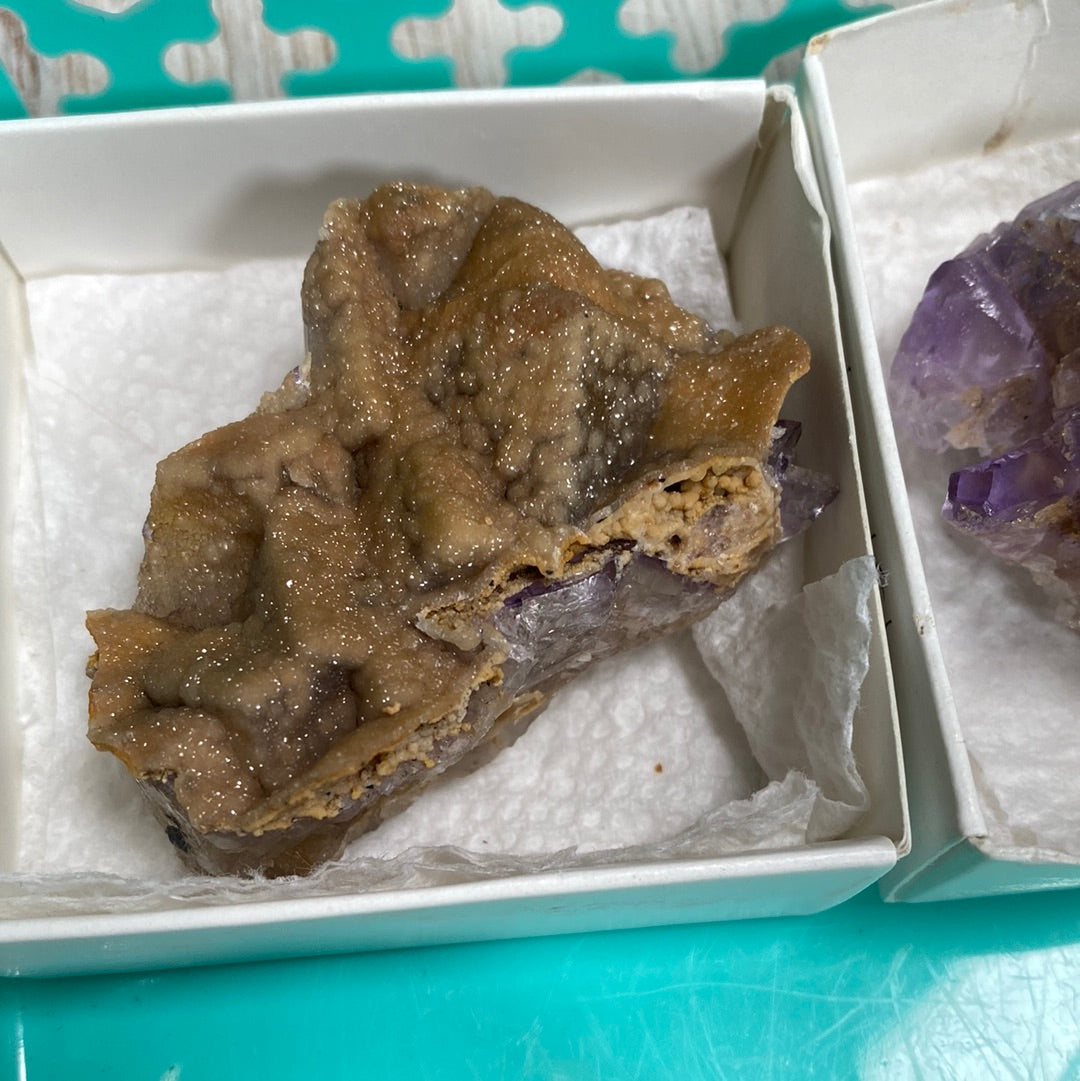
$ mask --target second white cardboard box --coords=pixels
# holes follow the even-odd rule
[[[899,900],[931,900],[1080,885],[1080,731],[1075,722],[1080,686],[1080,639],[1061,623],[1023,568],[1006,566],[944,524],[939,514],[950,469],[969,459],[916,451],[894,429],[884,379],[902,334],[934,268],[1034,200],[1080,177],[1080,7],[1070,0],[1023,4],[976,0],[968,4],[932,3],[833,32],[810,43],[799,92],[832,218],[844,328],[876,550],[889,579],[884,598],[905,745],[914,850],[882,883],[886,897]]]
[[[726,257],[736,314],[744,326],[787,323],[809,340],[815,363],[784,411],[806,422],[800,460],[835,476],[842,494],[806,537],[805,581],[819,580],[870,551],[829,259],[829,233],[796,103],[790,93],[750,83],[389,96],[12,124],[0,130],[5,167],[0,208],[5,325],[0,345],[6,411],[22,422],[22,380],[35,361],[35,342],[27,321],[26,298],[64,274],[127,274],[138,280],[155,272],[227,267],[257,259],[302,259],[310,249],[326,203],[343,195],[364,195],[380,181],[403,178],[453,185],[478,184],[537,203],[571,225],[639,218],[684,205],[707,207],[717,244]],[[31,824],[23,782],[44,731],[74,742],[82,765],[96,753],[82,745],[82,702],[16,717],[16,691],[31,679],[81,692],[77,671],[52,672],[61,639],[81,641],[80,609],[100,603],[102,565],[85,565],[78,598],[60,598],[73,624],[44,633],[12,618],[42,602],[11,576],[13,538],[33,556],[32,516],[13,522],[12,485],[6,489],[0,533],[4,623],[0,869],[0,969],[7,974],[41,974],[160,966],[641,925],[812,912],[837,903],[877,880],[907,849],[906,809],[891,679],[877,589],[870,603],[871,653],[850,742],[870,799],[862,818],[837,840],[698,858],[642,859],[514,873],[479,859],[476,874],[455,867],[432,884],[376,889],[342,876],[318,890],[292,879],[277,893],[206,883],[146,891],[137,880],[65,869],[63,819],[44,872],[26,873],[19,861]],[[17,435],[22,424],[5,423],[4,474],[26,478],[35,461]],[[86,564],[78,522],[58,558]],[[126,425],[153,435],[154,419],[125,402]],[[59,439],[61,452],[92,458],[103,445]],[[593,819],[607,813],[602,788],[591,793]],[[72,400],[72,379],[59,370],[55,383]],[[183,384],[184,369],[161,376]],[[132,361],[152,370],[153,354]],[[109,411],[109,403],[86,402],[86,408]]]

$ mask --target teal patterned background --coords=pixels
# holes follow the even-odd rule
[[[257,95],[239,93],[226,77],[177,79],[165,65],[168,51],[179,46],[210,51],[218,38],[225,47],[246,28],[268,41],[315,33],[325,39],[328,61],[320,70],[283,70],[274,76],[279,97],[369,91],[448,88],[462,83],[461,68],[451,55],[406,56],[394,41],[403,24],[444,19],[455,5],[445,0],[265,0],[27,0],[0,0],[0,115],[0,119],[54,112],[69,114],[223,102]],[[667,28],[632,33],[621,14],[628,0],[486,0],[488,9],[502,18],[543,8],[556,28],[547,41],[512,45],[502,59],[506,85],[554,84],[598,72],[605,78],[638,81],[759,75],[773,57],[799,46],[819,31],[889,8],[866,0],[683,0],[711,18],[722,37],[719,60],[693,72],[677,62],[676,35]],[[70,68],[89,72],[96,89],[64,90],[63,81],[50,109],[36,108],[30,96],[50,70],[63,76]],[[653,4],[661,12],[679,7],[670,0]],[[263,25],[244,28],[243,20]]]

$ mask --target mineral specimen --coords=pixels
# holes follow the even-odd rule
[[[696,317],[676,307],[661,283],[602,269],[565,228],[536,208],[480,190],[450,191],[399,184],[330,207],[302,287],[309,357],[251,416],[202,437],[160,463],[144,533],[145,551],[134,608],[89,613],[97,653],[91,661],[90,739],[122,760],[141,783],[169,836],[191,866],[214,872],[301,873],[339,852],[348,834],[372,827],[442,771],[482,758],[501,734],[537,713],[553,690],[592,661],[680,626],[708,612],[779,540],[814,517],[833,492],[789,461],[794,429],[775,422],[787,389],[808,368],[808,347],[791,331],[774,327],[722,342]]]
[[[1080,180],[1025,207],[1013,222],[1003,223],[935,271],[903,337],[890,372],[890,390],[897,419],[914,440],[930,449],[977,448],[984,454],[996,453],[1044,431],[1054,412],[1080,400]]]
[[[1077,452],[1080,410],[1080,182],[1075,182],[1026,206],[1013,222],[1003,223],[935,271],[902,340],[890,374],[890,389],[896,421],[918,444],[931,448],[976,448],[989,458],[952,474],[943,514],[953,525],[982,539],[997,555],[1025,566],[1059,604],[1059,616],[1072,625],[1080,627],[1080,561],[1076,552],[1080,522],[1080,456]]]
[[[990,549],[1005,560],[1024,565],[1058,605],[1059,618],[1080,630],[1080,403],[1060,413],[1044,433],[999,456],[952,473],[943,514],[954,525],[984,542]]]

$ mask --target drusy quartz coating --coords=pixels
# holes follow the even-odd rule
[[[976,239],[964,252],[935,270],[902,341],[890,374],[890,391],[897,424],[920,444],[932,448],[975,448],[988,457],[951,475],[943,514],[950,523],[982,540],[1001,558],[1024,565],[1057,603],[1060,618],[1080,627],[1080,451],[1080,182],[1075,182],[1026,206],[1015,219]]]
[[[773,326],[731,341],[674,304],[662,283],[602,269],[567,229],[536,208],[477,189],[456,192],[398,183],[330,206],[302,290],[309,356],[250,416],[206,435],[160,462],[151,499],[137,599],[132,609],[91,612],[90,738],[123,761],[142,785],[170,838],[191,866],[213,872],[301,873],[339,852],[349,834],[370,828],[447,768],[468,769],[541,709],[553,690],[590,662],[704,616],[788,532],[811,520],[832,495],[825,484],[789,462],[793,428],[775,423],[788,386],[808,369],[809,349],[792,331]]]

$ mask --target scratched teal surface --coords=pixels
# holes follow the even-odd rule
[[[164,67],[164,53],[171,44],[206,42],[220,31],[211,0],[140,0],[120,13],[106,13],[69,0],[2,0],[0,7],[14,13],[32,50],[45,58],[80,52],[95,57],[108,72],[108,85],[99,93],[62,97],[57,108],[62,113],[105,112],[157,106],[206,104],[231,100],[232,88],[220,80],[185,85],[171,77]],[[450,10],[450,0],[263,0],[262,19],[271,32],[286,34],[303,29],[320,29],[336,42],[336,59],[320,72],[295,71],[282,77],[283,92],[292,96],[372,91],[453,87],[453,65],[448,57],[408,58],[393,50],[392,28],[406,18],[436,18]],[[688,76],[673,61],[674,37],[664,30],[636,36],[621,28],[618,12],[624,0],[500,0],[508,10],[520,9],[538,3],[556,10],[563,20],[560,36],[542,46],[517,48],[507,58],[509,85],[552,84],[575,76],[584,70],[598,68],[629,81],[676,79]],[[890,7],[833,0],[766,0],[759,7],[773,13],[759,20],[734,21],[725,31],[725,55],[712,69],[693,73],[695,77],[755,76],[773,57],[805,42],[814,33]],[[0,66],[0,119],[26,116],[27,110],[9,73]]]
[[[440,1081],[511,1079],[554,1081],[693,1081],[700,1079],[912,1081],[1069,1081],[1080,1078],[1080,895],[1076,891],[930,905],[884,905],[872,891],[818,916],[422,949],[222,968],[48,981],[0,981],[0,1077],[36,1080],[106,1078],[116,1081],[188,1081],[386,1078]]]

